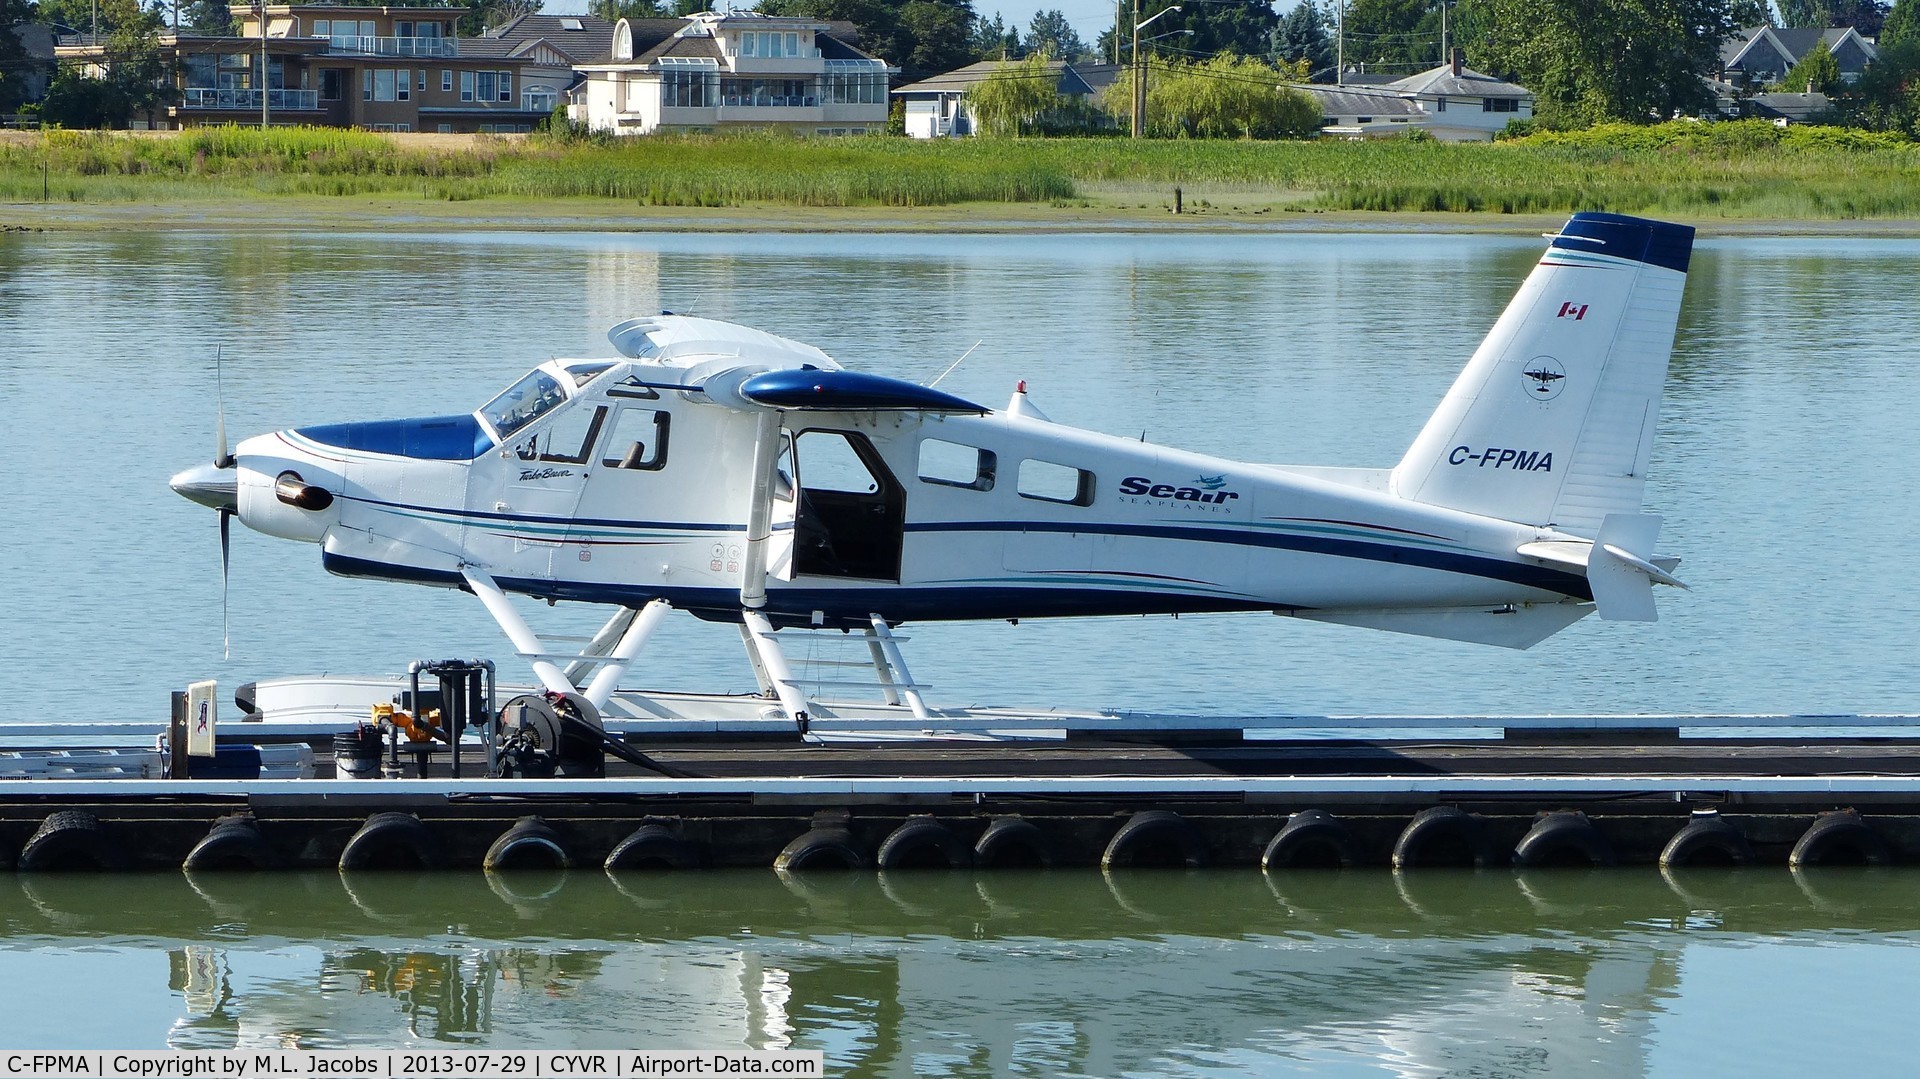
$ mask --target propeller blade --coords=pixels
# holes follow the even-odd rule
[[[234,457],[228,450],[224,414],[224,403],[222,369],[222,348],[217,344],[216,349],[216,451],[213,461],[215,467],[225,469],[234,465]],[[223,517],[223,529],[227,526]]]
[[[223,507],[218,511],[219,523],[220,557],[222,577],[223,653],[223,658],[230,659],[230,627],[228,593],[228,586],[230,563],[230,550],[231,520],[235,512],[231,508]]]

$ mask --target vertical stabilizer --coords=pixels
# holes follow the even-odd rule
[[[1558,234],[1392,474],[1393,491],[1408,499],[1592,537],[1608,515],[1638,513],[1693,240],[1692,227],[1609,214],[1579,212]]]

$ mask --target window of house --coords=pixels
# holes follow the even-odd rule
[[[661,75],[662,105],[669,107],[709,107],[715,103],[717,75],[705,72],[666,72]]]
[[[1082,506],[1092,505],[1095,477],[1089,471],[1035,459],[1021,461],[1016,489],[1021,497],[1035,500]]]
[[[427,72],[424,68],[417,71],[417,91],[424,93],[427,89]]]
[[[497,73],[492,71],[477,72],[477,80],[478,90],[473,100],[482,101],[495,101],[498,91]],[[463,101],[468,99],[463,92]]]
[[[499,73],[499,92],[497,100],[503,103],[511,103],[513,99],[513,76],[511,72],[503,71]]]
[[[991,490],[995,477],[996,455],[990,451],[937,439],[927,438],[920,443],[918,478],[926,483],[984,491]]]
[[[449,69],[441,69],[441,88],[442,92],[451,92],[453,88],[453,72]]]
[[[396,101],[396,86],[395,71],[391,69],[375,69],[371,71],[372,77],[372,101]]]
[[[321,80],[319,99],[326,101],[339,101],[342,96],[344,72],[340,69],[322,69],[320,73]]]
[[[670,414],[664,411],[637,407],[624,407],[619,410],[605,448],[602,462],[605,466],[624,469],[654,471],[662,469],[667,461]]]
[[[331,37],[331,20],[325,19],[314,19],[311,23],[310,36],[322,38]]]
[[[463,70],[460,74],[460,101],[465,102],[472,102],[475,98],[476,72]]]
[[[1446,97],[1440,97],[1436,103],[1436,112],[1441,112],[1446,111],[1447,101]]]
[[[439,123],[437,126],[438,133],[449,134],[453,133],[453,125],[450,123]]]

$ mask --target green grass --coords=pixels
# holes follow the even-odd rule
[[[1098,199],[1092,189],[1160,190],[1183,184],[1285,193],[1304,209],[1463,213],[1555,213],[1581,209],[1703,217],[1835,219],[1920,216],[1920,146],[1887,135],[1822,128],[1778,129],[1761,122],[1604,127],[1488,144],[1452,144],[1415,140],[1282,142],[1096,139],[914,140],[895,138],[807,139],[768,133],[575,141],[482,139],[469,148],[437,148],[349,130],[209,128],[164,137],[57,131],[0,144],[0,200],[38,202],[44,182],[50,200],[87,202],[376,195],[452,201],[584,198],[653,206],[931,207],[968,203],[1067,205]]]

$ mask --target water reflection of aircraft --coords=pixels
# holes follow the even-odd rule
[[[1905,940],[1920,926],[1906,873],[1817,873],[1818,898],[1779,870],[1692,870],[1673,882],[1655,873],[1359,872],[1054,874],[813,875],[797,886],[770,873],[574,875],[539,898],[492,899],[465,874],[389,874],[343,884],[337,875],[278,874],[224,882],[154,876],[137,908],[85,877],[21,877],[0,918],[22,978],[61,970],[72,994],[107,972],[153,969],[156,980],[105,989],[103,1007],[70,1017],[83,1040],[95,1018],[128,1038],[127,1017],[154,1014],[144,993],[183,1013],[172,1031],[181,1048],[467,1044],[541,1048],[651,1046],[826,1049],[834,1073],[923,1074],[937,1063],[968,1074],[1182,1072],[1165,1054],[1184,1043],[1231,1055],[1249,1071],[1338,1058],[1357,1044],[1387,1045],[1409,1073],[1498,1071],[1515,1038],[1539,1038],[1547,1071],[1643,1074],[1660,1014],[1714,992],[1687,949],[1722,950],[1746,940]],[[164,954],[166,963],[72,963],[78,952]]]
[[[675,315],[630,319],[610,331],[616,358],[546,362],[472,414],[310,426],[255,437],[172,480],[175,489],[266,534],[319,544],[324,566],[339,574],[461,588],[478,596],[548,689],[604,703],[668,606],[739,625],[763,687],[794,717],[807,709],[774,631],[809,625],[869,633],[877,668],[904,670],[887,627],[905,621],[1253,610],[1512,647],[1529,647],[1595,609],[1603,618],[1653,620],[1653,583],[1678,584],[1654,549],[1660,518],[1641,513],[1646,472],[1691,249],[1691,227],[1585,212],[1569,219],[1397,465],[1373,469],[1246,464],[1051,423],[1021,390],[999,411],[929,387],[845,369],[819,349],[738,325]],[[578,656],[555,656],[506,598],[513,594],[611,605],[618,610]]]

